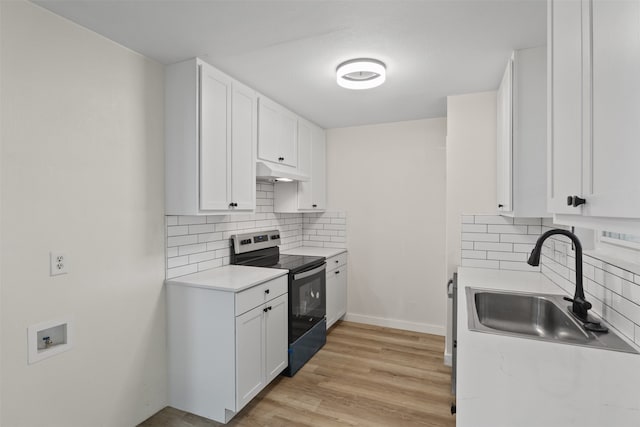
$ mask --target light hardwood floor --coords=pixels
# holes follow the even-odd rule
[[[444,337],[342,321],[329,331],[326,345],[292,378],[280,376],[255,398],[227,425],[232,427],[281,426],[365,426],[369,427],[424,426],[455,426],[455,416],[450,415],[450,405],[453,399],[450,393],[450,368],[443,365]],[[139,427],[200,427],[218,426],[222,424],[168,407],[142,423]]]

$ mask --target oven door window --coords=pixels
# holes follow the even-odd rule
[[[322,297],[324,293],[321,288],[321,281],[318,279],[306,283],[298,287],[298,297],[297,304],[293,307],[295,316],[302,317],[314,317],[322,314]]]
[[[291,312],[290,321],[290,342],[294,341],[299,337],[324,318],[326,314],[326,298],[325,294],[326,286],[326,281],[325,270],[323,269],[315,275],[292,281],[290,297]]]

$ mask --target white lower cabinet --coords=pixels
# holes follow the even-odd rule
[[[347,253],[344,252],[327,259],[326,288],[326,296],[327,328],[331,327],[334,323],[345,315],[347,310]]]
[[[239,292],[169,284],[167,288],[170,406],[193,413],[225,424],[268,384],[288,366],[288,332],[287,321],[288,309],[287,276],[285,275]]]
[[[281,373],[287,366],[287,295],[285,294],[236,317],[236,349],[237,401],[239,408],[243,407],[271,381]]]

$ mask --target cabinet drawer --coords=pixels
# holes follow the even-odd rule
[[[327,259],[326,264],[327,262],[327,272],[331,271],[339,267],[341,267],[347,263],[347,251],[342,253],[334,256]]]
[[[288,284],[287,274],[280,277],[264,283],[255,286],[235,294],[235,312],[236,316],[240,315],[258,306],[287,292]]]

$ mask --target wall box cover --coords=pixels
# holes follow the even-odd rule
[[[42,322],[28,327],[28,363],[32,364],[55,355],[69,350],[73,348],[73,340],[74,336],[73,319],[70,317]]]

